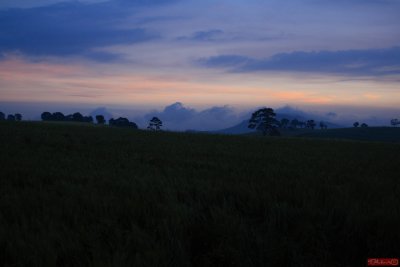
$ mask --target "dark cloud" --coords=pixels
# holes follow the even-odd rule
[[[108,2],[93,4],[86,4],[75,2],[57,4],[49,6],[24,9],[12,9],[0,10],[0,52],[15,52],[25,54],[31,56],[81,56],[100,61],[111,61],[119,59],[122,55],[94,51],[97,49],[113,45],[128,44],[132,44],[151,40],[158,37],[141,28],[122,28],[123,24],[123,19],[126,18],[134,12],[134,8],[124,8],[125,2],[120,0],[120,3],[112,2]],[[148,1],[139,1],[129,4],[130,6],[134,3],[143,5]]]
[[[224,32],[222,30],[214,29],[212,30],[204,31],[200,31],[196,32],[189,36],[186,36],[178,37],[178,40],[189,41],[213,41],[220,40],[220,39]]]
[[[199,60],[200,63],[208,67],[223,67],[235,72],[270,71],[316,72],[357,75],[378,75],[400,74],[400,47],[394,47],[385,49],[356,50],[334,51],[304,52],[280,53],[264,59],[256,59],[235,55],[223,55]]]
[[[216,56],[208,58],[205,58],[198,60],[198,63],[207,67],[217,67],[222,68],[237,69],[243,66],[248,66],[252,64],[252,63],[256,61],[252,59],[244,56],[234,55],[223,55],[219,56]]]

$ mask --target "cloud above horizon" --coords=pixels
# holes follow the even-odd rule
[[[0,101],[64,101],[97,104],[102,107],[111,104],[135,104],[160,108],[179,99],[189,105],[222,107],[202,113],[206,118],[208,113],[229,114],[227,107],[248,107],[266,104],[281,105],[288,104],[323,105],[334,104],[382,106],[397,107],[400,103],[400,36],[398,32],[400,21],[400,1],[390,0],[295,0],[291,1],[269,0],[153,0],[5,0],[0,2]],[[169,111],[176,116],[192,116],[187,107],[173,106],[177,110],[163,111],[166,116]]]
[[[0,9],[0,53],[5,54],[9,53],[35,57],[57,56],[62,57],[78,56],[100,62],[123,61],[123,54],[100,50],[103,48],[115,45],[132,45],[160,38],[159,34],[155,33],[134,25],[126,26],[126,19],[139,11],[142,6],[151,6],[168,2],[175,2],[171,0],[162,0],[150,2],[141,0],[133,1],[118,0],[114,1],[87,2],[67,1],[49,5],[27,8]]]
[[[215,106],[199,111],[193,108],[187,107],[179,101],[175,103],[167,106],[161,111],[153,111],[146,114],[143,118],[139,118],[140,122],[138,123],[143,125],[154,116],[159,117],[163,122],[165,129],[182,131],[189,130],[206,131],[223,129],[234,125],[239,122],[243,115],[238,114],[234,109],[228,106]]]
[[[284,53],[276,54],[268,58],[261,59],[257,59],[236,55],[223,55],[197,60],[203,65],[209,67],[225,68],[233,72],[277,71],[284,71],[322,73],[326,73],[350,75],[373,76],[385,75],[400,74],[400,47],[395,47],[384,49],[355,50],[337,51],[328,51],[308,52],[298,51],[290,53]]]

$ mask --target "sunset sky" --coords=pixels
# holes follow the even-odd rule
[[[66,0],[0,0],[0,103],[33,103],[64,104],[69,103],[96,106],[121,106],[139,109],[160,109],[178,101],[197,109],[228,106],[239,109],[267,106],[278,107],[286,105],[302,108],[339,112],[350,107],[362,110],[389,109],[400,114],[400,0],[293,0],[289,1],[269,0],[153,0],[101,0],[70,1]]]

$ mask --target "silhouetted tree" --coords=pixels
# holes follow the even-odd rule
[[[117,126],[121,127],[125,127],[129,125],[129,120],[126,118],[121,117],[119,118],[114,121],[114,125]]]
[[[11,114],[10,113],[7,117],[7,120],[10,121],[15,121],[15,116]]]
[[[154,131],[159,131],[162,126],[162,122],[158,117],[154,117],[150,120],[148,128],[147,126],[147,129]]]
[[[314,129],[316,125],[316,124],[314,120],[308,120],[306,124],[306,127],[309,128]]]
[[[129,128],[136,129],[138,129],[138,125],[137,124],[133,122],[129,122]]]
[[[301,121],[299,121],[298,124],[300,127],[301,128],[302,128],[306,127],[306,123]]]
[[[272,136],[281,136],[281,134],[277,128],[272,128],[271,130],[270,128],[269,135]]]
[[[105,119],[103,115],[96,115],[96,119],[97,123],[102,125],[105,124]]]
[[[41,119],[44,121],[48,121],[52,120],[52,114],[49,112],[43,112],[41,115]]]
[[[364,123],[362,123],[360,127],[364,128],[368,127],[368,124]]]
[[[137,123],[131,122],[126,118],[121,117],[117,119],[113,119],[113,118],[109,120],[109,125],[112,126],[121,127],[125,127],[134,129],[138,129]]]
[[[72,116],[74,121],[77,122],[83,122],[84,120],[84,118],[82,114],[78,112],[74,113]]]
[[[52,114],[49,112],[43,112],[41,115],[42,120],[45,121],[62,121],[73,122],[71,121],[78,122],[85,122],[92,123],[93,121],[93,117],[91,116],[83,116],[81,113],[77,112],[73,114],[65,115],[64,114],[60,112],[56,112]]]
[[[2,112],[0,112],[0,121],[5,120],[5,114]]]
[[[271,108],[263,108],[254,112],[250,118],[248,128],[255,129],[262,132],[264,136],[268,133],[270,135],[271,135],[277,131],[278,122],[275,118],[276,114],[275,114],[273,109]]]
[[[328,127],[322,120],[319,124],[320,128],[323,129],[327,129]]]
[[[91,116],[84,116],[81,121],[82,122],[89,123],[93,123],[93,117]]]
[[[21,121],[22,119],[22,115],[19,113],[17,113],[13,116],[15,116],[15,120],[17,121]]]
[[[52,114],[52,120],[57,121],[65,121],[65,115],[63,113],[59,112],[56,112]]]
[[[395,126],[400,125],[400,120],[398,119],[392,119],[390,122],[392,126]]]
[[[354,121],[353,126],[356,128],[360,125],[359,122],[355,122]]]
[[[282,128],[287,128],[289,124],[290,120],[285,118],[283,118],[282,120],[281,118],[280,125]]]

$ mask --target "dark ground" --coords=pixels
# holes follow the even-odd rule
[[[291,138],[273,138],[137,131],[132,130],[70,124],[16,122],[0,122],[0,266],[366,266],[367,257],[400,257],[400,144],[379,143]]]

